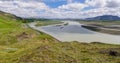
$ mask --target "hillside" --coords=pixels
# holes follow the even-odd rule
[[[120,45],[104,44],[95,42],[93,43],[89,43],[71,42],[60,42],[52,37],[44,33],[40,32],[38,32],[26,26],[26,23],[22,23],[23,20],[18,17],[15,16],[7,13],[2,12],[1,14],[0,12],[0,63],[120,63]]]
[[[13,43],[19,42],[19,39],[23,38],[22,37],[22,35],[27,34],[29,35],[30,31],[29,33],[30,30],[29,29],[27,30],[22,22],[23,21],[22,18],[18,17],[17,17],[14,15],[8,13],[0,12],[0,33],[1,31],[0,36],[1,36],[0,39],[0,44],[3,45],[9,45]]]
[[[86,18],[86,20],[120,20],[120,17],[111,15],[101,15],[103,16],[99,16],[91,18]]]

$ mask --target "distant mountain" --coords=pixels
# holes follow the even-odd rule
[[[87,18],[84,20],[120,20],[120,17],[111,15],[101,15],[103,16],[99,16],[91,18]]]

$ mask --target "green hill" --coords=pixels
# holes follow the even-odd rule
[[[28,27],[27,27],[26,23],[22,23],[22,18],[17,17],[8,13],[0,12],[0,63],[120,63],[120,45],[118,45],[104,44],[95,42],[93,43],[88,43],[70,42],[60,42],[52,37],[44,33],[35,31]]]
[[[22,18],[17,17],[14,15],[8,13],[0,12],[0,37],[1,35],[0,40],[0,44],[3,45],[8,45],[18,42],[18,39],[21,37],[19,36],[23,34],[21,33],[26,33],[27,34],[28,33],[29,35],[29,30],[26,30],[25,25],[21,22],[23,21]]]

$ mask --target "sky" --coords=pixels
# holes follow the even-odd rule
[[[21,17],[29,18],[33,17],[31,18],[51,18],[49,19],[57,18],[61,19],[62,17],[62,19],[66,18],[81,19],[92,17],[104,15],[113,15],[120,16],[120,0],[0,0],[0,10],[6,12],[14,14]]]

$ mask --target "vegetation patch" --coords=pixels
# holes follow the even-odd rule
[[[55,20],[51,21],[53,20],[49,21],[37,21],[35,26],[43,26],[55,24],[61,24],[63,22],[59,21],[53,21]]]

